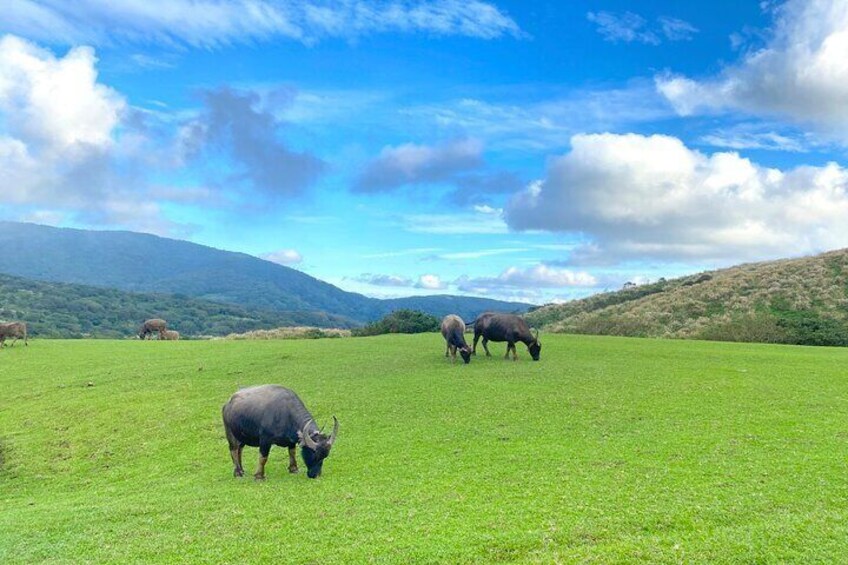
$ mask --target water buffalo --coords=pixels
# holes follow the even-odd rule
[[[170,330],[166,330],[160,334],[160,339],[169,340],[180,340],[180,335],[178,331]]]
[[[261,385],[238,390],[222,409],[225,431],[234,467],[234,476],[240,477],[244,474],[241,458],[244,445],[260,448],[259,466],[254,476],[258,481],[265,478],[264,468],[272,445],[287,447],[289,454],[289,472],[298,473],[294,450],[299,441],[302,446],[301,455],[307,467],[307,477],[314,478],[320,476],[323,463],[336,439],[339,426],[338,420],[333,415],[334,427],[329,437],[321,433],[311,415],[295,392],[278,385]]]
[[[0,323],[0,346],[4,346],[7,338],[14,338],[11,344],[12,347],[18,339],[24,339],[26,345],[28,346],[27,333],[27,327],[25,322],[10,322],[6,323]]]
[[[488,341],[502,342],[507,341],[507,350],[505,358],[509,358],[510,349],[513,353],[513,360],[517,360],[517,352],[515,346],[516,342],[524,342],[530,354],[534,361],[538,361],[540,356],[541,344],[538,340],[538,333],[533,335],[525,320],[519,316],[513,314],[483,313],[474,321],[474,331],[473,354],[476,354],[476,349],[479,338],[483,338],[483,345],[487,356],[491,356],[487,346]]]
[[[464,335],[465,329],[465,324],[459,316],[453,315],[446,315],[441,323],[441,332],[446,341],[446,357],[451,356],[451,360],[455,363],[457,349],[459,351],[464,363],[469,364],[471,356],[471,349],[466,342]]]
[[[145,321],[139,329],[138,336],[141,339],[147,339],[149,335],[153,334],[154,332],[159,334],[159,338],[163,339],[163,333],[167,328],[167,324],[165,320],[156,318],[157,319],[149,319]]]

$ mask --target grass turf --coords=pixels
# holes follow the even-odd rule
[[[166,342],[37,340],[0,351],[0,562],[290,562],[294,563],[631,562],[839,562],[848,550],[848,351],[840,349],[545,335],[541,362],[534,363],[521,345],[519,362],[503,361],[504,344],[492,344],[493,358],[476,357],[468,367],[446,361],[440,335],[323,340]],[[285,449],[272,448],[265,483],[233,478],[219,408],[238,386],[276,382],[295,389],[321,424],[339,418],[342,430],[319,480],[288,474]],[[246,472],[253,473],[258,450],[245,448]]]

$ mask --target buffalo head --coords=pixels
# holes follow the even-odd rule
[[[329,437],[318,431],[308,432],[308,428],[312,420],[307,421],[302,430],[297,432],[302,446],[301,454],[304,462],[307,467],[307,476],[313,479],[320,476],[324,459],[328,456],[331,448],[336,438],[339,426],[338,420],[333,415],[334,423],[334,429]]]
[[[534,341],[528,345],[528,350],[531,356],[534,361],[538,361],[540,357],[541,348],[541,344],[538,339],[539,334],[537,330],[534,336]]]
[[[459,349],[460,354],[465,364],[468,364],[470,361],[472,352],[470,347],[466,346],[464,347]]]

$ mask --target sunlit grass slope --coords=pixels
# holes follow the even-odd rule
[[[548,335],[538,364],[521,349],[519,362],[477,357],[469,366],[449,365],[439,335],[327,340],[166,342],[36,340],[0,353],[0,562],[189,562],[391,563],[536,562],[841,562],[848,552],[848,350],[835,349]],[[220,407],[238,386],[266,382],[286,384],[298,392],[321,424],[337,414],[342,427],[320,480],[287,474],[285,450],[272,449],[267,482],[234,479],[220,421]],[[245,450],[247,469],[255,466],[256,449]]]

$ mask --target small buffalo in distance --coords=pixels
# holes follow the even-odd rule
[[[145,340],[154,333],[158,334],[160,339],[163,339],[163,334],[167,329],[167,322],[162,319],[155,318],[146,320],[139,329],[138,336],[140,339]]]
[[[455,363],[458,350],[465,364],[470,363],[471,353],[471,349],[465,340],[464,333],[466,328],[464,322],[459,316],[451,314],[444,317],[440,325],[441,332],[446,342],[446,348],[445,357],[451,356],[451,362]]]
[[[321,475],[323,463],[336,439],[339,427],[339,421],[333,415],[334,427],[330,436],[321,433],[312,416],[294,391],[278,385],[262,385],[238,390],[223,407],[222,412],[225,432],[234,466],[234,477],[241,477],[245,474],[242,465],[242,450],[245,445],[259,448],[259,466],[253,477],[257,480],[265,480],[265,467],[271,447],[275,445],[288,448],[290,473],[298,473],[295,448],[298,443],[302,444],[301,455],[307,468],[307,476],[314,479]]]
[[[505,357],[507,360],[511,349],[513,355],[513,361],[517,359],[516,343],[521,342],[526,345],[533,360],[538,361],[540,357],[541,345],[538,339],[538,332],[533,335],[527,323],[522,317],[513,314],[491,313],[483,313],[474,321],[474,331],[473,352],[476,356],[476,349],[478,341],[482,336],[482,342],[487,356],[491,355],[487,347],[488,341],[501,342],[507,342],[507,349]]]
[[[5,339],[14,338],[10,346],[14,346],[15,342],[19,339],[23,339],[26,346],[28,346],[27,331],[27,326],[25,322],[15,321],[12,322],[0,323],[0,347],[6,346]]]
[[[160,334],[160,339],[171,340],[175,341],[180,339],[180,335],[178,331],[172,330],[166,330]]]

